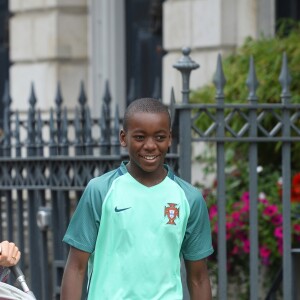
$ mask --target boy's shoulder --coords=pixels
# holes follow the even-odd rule
[[[127,172],[126,167],[123,162],[122,162],[120,166],[119,167],[93,178],[89,181],[87,186],[90,188],[101,188],[110,186],[114,180],[123,175]]]
[[[98,186],[100,184],[107,183],[111,182],[117,178],[122,174],[119,169],[120,168],[115,168],[117,169],[112,170],[98,176],[91,179],[88,184],[90,186],[94,186],[94,185]]]
[[[174,174],[173,177],[173,179],[183,190],[188,191],[191,193],[201,194],[200,190],[190,183],[186,181],[180,177]]]
[[[182,190],[183,190],[190,205],[190,206],[194,206],[194,204],[197,204],[198,205],[204,202],[204,199],[200,190],[196,187],[190,183],[178,176],[173,173],[172,176],[172,178],[176,184],[178,184]]]

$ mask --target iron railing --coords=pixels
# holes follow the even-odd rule
[[[23,254],[21,264],[27,275],[31,286],[38,299],[58,299],[61,280],[68,248],[61,241],[72,213],[88,180],[118,166],[121,161],[127,158],[127,154],[122,151],[119,145],[119,131],[122,121],[119,116],[118,105],[114,109],[114,114],[111,113],[111,97],[107,83],[103,100],[101,116],[92,118],[86,99],[83,85],[81,85],[78,107],[71,111],[64,108],[60,88],[58,84],[55,108],[45,112],[36,108],[37,100],[32,86],[28,112],[25,114],[11,109],[11,100],[7,85],[3,99],[4,103],[3,133],[0,139],[0,206],[1,214],[0,239],[14,240],[20,247]],[[273,104],[262,104],[258,102],[256,94],[257,84],[254,62],[251,58],[247,83],[249,89],[248,102],[241,104],[226,104],[224,92],[226,81],[223,71],[221,57],[218,57],[215,79],[216,93],[214,104],[189,104],[189,75],[199,66],[190,59],[190,49],[184,49],[182,58],[173,66],[181,72],[183,78],[182,101],[176,102],[172,91],[170,108],[173,128],[173,144],[167,157],[168,163],[184,180],[191,181],[192,155],[192,143],[209,142],[216,145],[218,222],[218,298],[226,300],[228,287],[226,241],[226,217],[225,144],[239,141],[249,145],[248,164],[249,168],[250,214],[250,292],[249,299],[254,300],[258,299],[259,262],[258,253],[258,219],[257,206],[258,180],[256,171],[258,164],[258,144],[263,143],[274,143],[281,142],[282,155],[283,223],[283,296],[285,300],[292,300],[292,274],[290,185],[291,173],[291,146],[300,140],[300,130],[297,125],[300,117],[300,104],[290,104],[289,86],[290,82],[286,56],[284,55],[280,80],[282,88],[281,103]],[[196,122],[202,114],[211,120],[205,129],[200,129]],[[274,126],[270,130],[263,127],[261,120],[267,116],[273,119]],[[233,118],[239,118],[244,123],[237,132],[230,124]],[[185,290],[185,298],[189,298]]]

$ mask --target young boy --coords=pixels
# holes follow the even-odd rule
[[[156,99],[144,98],[132,102],[128,107],[124,116],[123,128],[120,132],[120,142],[122,147],[127,147],[130,158],[128,162],[123,162],[119,168],[90,181],[84,192],[63,240],[71,246],[62,282],[61,300],[74,300],[81,299],[85,272],[88,264],[88,285],[86,289],[87,299],[129,300],[161,299],[172,300],[183,299],[180,272],[180,257],[184,257],[187,274],[187,281],[191,299],[204,300],[211,299],[211,288],[205,258],[213,252],[209,220],[206,205],[199,191],[195,188],[175,175],[164,162],[165,157],[171,142],[171,125],[169,112],[163,104]]]

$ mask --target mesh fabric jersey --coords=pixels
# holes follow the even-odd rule
[[[89,261],[89,270],[88,299],[119,299],[139,300],[144,299],[182,299],[182,287],[180,273],[180,257],[189,260],[197,260],[205,258],[212,253],[211,236],[207,207],[199,191],[191,185],[174,175],[172,171],[166,166],[168,174],[162,182],[152,187],[146,187],[134,179],[127,171],[126,167],[123,162],[119,168],[91,180],[85,190],[71,221],[63,241],[74,247],[91,254]]]

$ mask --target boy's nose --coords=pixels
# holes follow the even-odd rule
[[[155,139],[149,138],[146,140],[145,146],[144,144],[145,148],[150,149],[152,149],[156,147],[156,144],[154,140]]]

